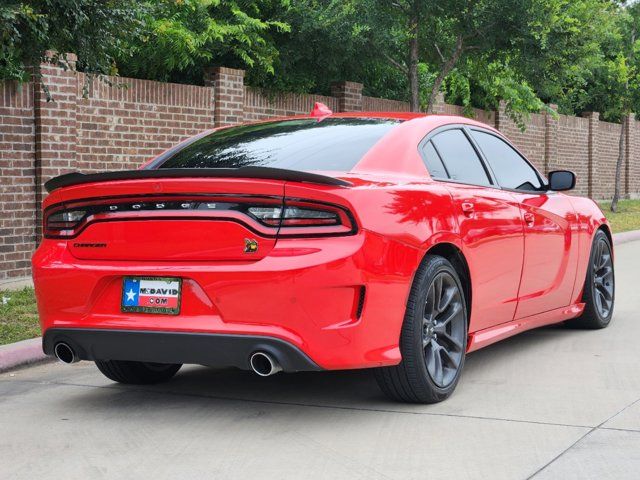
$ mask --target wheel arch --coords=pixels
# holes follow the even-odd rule
[[[470,271],[467,261],[462,251],[454,244],[447,242],[442,242],[434,245],[428,249],[425,255],[436,255],[444,257],[451,263],[458,274],[463,285],[465,301],[467,309],[467,321],[470,322],[471,316],[472,296],[473,292]]]
[[[596,235],[595,234],[598,230],[601,230],[606,234],[609,241],[611,245],[613,248],[613,242],[613,238],[610,226],[606,223],[602,223],[597,229],[596,232],[594,232],[594,236]],[[613,249],[612,247],[612,253],[613,255]]]

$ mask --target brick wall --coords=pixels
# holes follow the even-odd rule
[[[308,114],[312,109],[315,102],[321,102],[325,104],[334,111],[339,111],[338,99],[334,97],[323,96],[319,95],[297,94],[271,94],[255,88],[249,87],[244,87],[244,113],[243,118],[245,122],[260,120],[284,116],[299,115]]]
[[[0,280],[28,275],[30,257],[40,235],[40,203],[45,194],[42,184],[51,177],[73,170],[86,172],[137,168],[145,161],[187,137],[213,127],[284,116],[308,114],[315,102],[322,102],[334,111],[409,111],[408,103],[362,95],[363,84],[345,81],[333,85],[332,96],[300,94],[274,94],[244,85],[244,71],[221,67],[212,68],[204,72],[204,86],[182,85],[124,78],[110,78],[112,86],[97,80],[90,82],[85,75],[44,63],[40,68],[41,75],[54,100],[49,102],[39,82],[19,86],[12,83],[0,83],[0,266]],[[589,113],[581,117],[532,114],[523,133],[505,112],[505,104],[496,111],[474,110],[474,117],[503,131],[542,172],[565,167],[578,174],[577,193],[606,199],[612,196],[620,130],[620,125],[600,121],[597,113]],[[622,177],[623,193],[628,196],[640,196],[640,122],[632,118],[626,130],[625,164]],[[444,104],[441,94],[433,110],[437,113],[462,115],[462,107]],[[76,56],[68,55],[68,59],[73,65]]]
[[[213,126],[213,98],[210,88],[133,79],[114,79],[115,86],[110,86],[97,80],[87,85],[84,74],[78,74],[76,89],[76,168],[81,171],[117,170],[134,168],[184,139],[194,135]],[[85,99],[82,90],[88,87]]]
[[[35,135],[33,87],[30,83],[19,86],[14,83],[0,83],[0,279],[21,277],[29,274],[29,261],[36,242],[35,224],[36,220],[35,209],[36,198],[35,181]]]
[[[553,164],[553,168],[563,168],[571,170],[575,172],[577,177],[576,187],[574,193],[578,195],[588,195],[588,158],[589,136],[589,120],[585,118],[564,115],[560,115],[558,121],[558,152],[557,163]]]

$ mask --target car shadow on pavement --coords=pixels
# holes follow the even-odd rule
[[[200,366],[185,366],[174,379],[164,384],[144,386],[132,386],[109,383],[78,395],[76,406],[80,408],[115,408],[124,401],[153,406],[162,396],[172,396],[171,404],[182,403],[183,407],[212,400],[242,402],[248,404],[299,405],[351,409],[396,410],[400,405],[389,400],[381,393],[370,370],[282,373],[265,378],[258,376],[251,372],[234,369],[217,369]],[[527,361],[549,348],[555,348],[569,337],[583,335],[587,332],[565,328],[561,326],[550,326],[528,332],[485,348],[468,356],[464,374],[455,397],[466,395],[464,383],[477,381],[478,377],[501,376],[500,369],[507,365],[512,367],[522,361]],[[421,410],[433,407],[420,405]],[[105,390],[111,390],[112,395],[107,395]],[[114,403],[112,394],[119,400]],[[403,411],[411,407],[403,406]]]

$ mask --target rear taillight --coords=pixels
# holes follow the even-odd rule
[[[296,199],[285,199],[285,206],[271,206],[255,205],[248,208],[248,212],[260,222],[267,225],[280,227],[279,236],[320,236],[343,235],[354,233],[356,228],[352,215],[345,209],[339,206]]]
[[[284,211],[282,222],[282,226],[286,227],[293,226],[311,226],[340,225],[339,213],[323,210],[318,210],[306,208],[292,207],[286,207]]]
[[[55,210],[48,213],[45,218],[44,223],[44,233],[45,237],[60,237],[73,236],[79,226],[87,216],[87,210],[77,209],[71,209],[69,210]]]
[[[270,198],[244,197],[215,195],[179,198],[169,197],[161,197],[102,199],[98,201],[80,201],[65,205],[60,204],[47,208],[44,215],[44,235],[48,238],[73,238],[92,222],[131,219],[154,219],[159,221],[166,218],[228,219],[241,222],[267,236],[323,236],[348,235],[356,232],[356,224],[350,212],[341,206],[297,199],[283,199]]]

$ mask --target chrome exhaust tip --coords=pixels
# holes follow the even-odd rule
[[[57,359],[63,363],[68,364],[75,363],[80,360],[72,348],[67,344],[63,342],[60,342],[55,345],[54,349],[54,353]]]
[[[263,352],[254,352],[250,358],[250,365],[253,371],[260,376],[265,377],[270,376],[283,370],[282,368],[275,358],[270,354]]]

